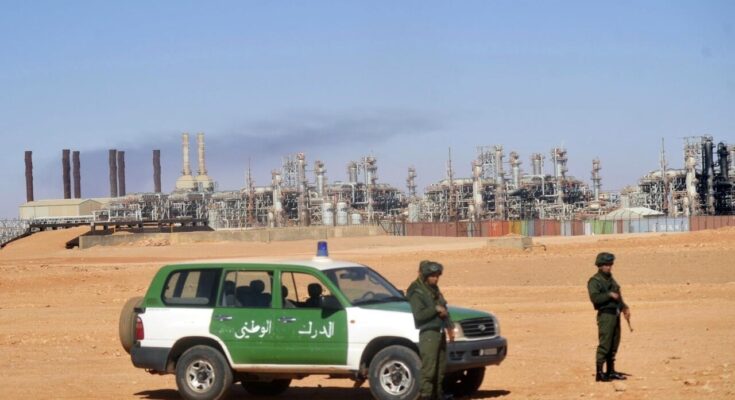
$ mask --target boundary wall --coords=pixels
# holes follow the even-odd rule
[[[266,242],[275,241],[318,240],[336,237],[356,237],[386,235],[385,229],[376,225],[360,225],[362,226],[314,227],[301,227],[235,230],[227,230],[165,233],[139,233],[119,235],[99,234],[86,234],[79,237],[79,244],[80,250],[97,246],[108,246],[129,245],[148,241],[152,243],[163,242],[170,244],[203,243],[213,242],[234,241]]]
[[[685,232],[726,227],[735,227],[735,216],[709,216],[675,217],[658,216],[649,218],[609,220],[599,219],[577,220],[501,220],[482,221],[477,223],[467,222],[449,222],[445,223],[433,222],[405,223],[402,229],[392,229],[393,234],[402,234],[408,236],[486,237],[497,237],[513,234],[525,236],[574,236],[607,234],[630,233]]]

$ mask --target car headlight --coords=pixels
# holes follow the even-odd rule
[[[463,330],[460,323],[454,323],[454,329],[453,327],[454,332],[455,340],[465,338]]]

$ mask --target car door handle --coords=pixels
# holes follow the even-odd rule
[[[278,321],[282,323],[291,323],[296,322],[296,318],[294,317],[287,317],[283,316],[278,318]]]
[[[214,316],[214,318],[221,322],[226,321],[232,320],[233,317],[229,315],[218,315]]]

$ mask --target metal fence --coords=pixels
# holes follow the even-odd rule
[[[434,223],[427,222],[411,223],[396,223],[386,230],[394,235],[417,236],[476,237],[494,237],[512,234],[527,236],[573,236],[627,233],[680,232],[694,231],[727,227],[735,227],[735,216],[710,216],[676,217],[658,216],[653,217],[626,219],[548,220],[539,219],[535,220],[517,220],[495,221]]]

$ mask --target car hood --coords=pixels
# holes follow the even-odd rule
[[[453,306],[449,306],[448,309],[451,317],[453,321],[458,322],[463,320],[475,318],[490,317],[490,313],[478,310]],[[378,303],[358,306],[361,308],[376,310],[411,313],[412,311],[409,303],[405,301],[394,301],[396,302]]]

